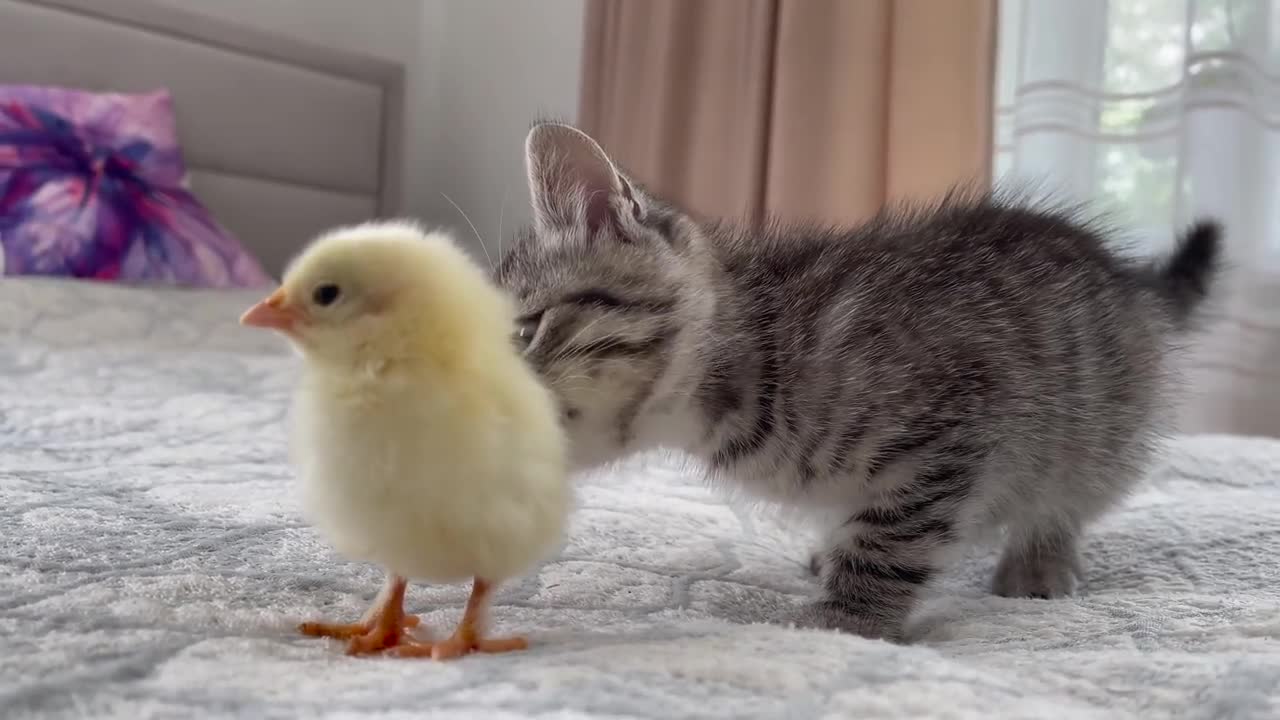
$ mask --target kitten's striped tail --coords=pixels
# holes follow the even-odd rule
[[[1169,257],[1158,262],[1150,268],[1150,282],[1169,305],[1172,316],[1179,327],[1185,328],[1190,325],[1194,312],[1209,295],[1217,278],[1221,263],[1222,228],[1216,221],[1204,220],[1195,223],[1179,237],[1175,250]]]

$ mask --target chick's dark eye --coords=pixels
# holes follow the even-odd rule
[[[335,284],[326,283],[318,286],[314,289],[312,297],[314,303],[322,307],[330,305],[337,301],[341,294],[340,288]]]

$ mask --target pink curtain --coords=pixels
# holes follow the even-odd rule
[[[776,217],[846,222],[866,217],[890,199],[934,195],[958,181],[986,182],[990,171],[995,13],[995,0],[588,0],[580,123],[641,182],[703,215],[740,218]]]

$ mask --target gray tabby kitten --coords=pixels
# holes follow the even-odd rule
[[[923,586],[940,570],[953,550],[985,528],[1004,527],[1008,539],[992,585],[999,595],[1055,598],[1072,592],[1081,574],[1081,528],[1129,492],[1142,473],[1165,401],[1170,350],[1185,333],[1215,274],[1221,232],[1212,222],[1194,225],[1168,260],[1152,265],[1125,260],[1108,250],[1099,231],[1067,213],[1019,206],[993,195],[955,193],[929,209],[888,211],[853,229],[702,223],[630,181],[591,138],[569,126],[546,123],[533,127],[525,146],[535,221],[505,256],[495,276],[522,308],[517,334],[528,358],[559,397],[576,464],[590,467],[658,446],[683,450],[704,461],[711,478],[823,520],[827,540],[819,557],[824,596],[789,616],[796,623],[897,640]]]

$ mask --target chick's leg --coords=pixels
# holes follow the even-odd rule
[[[379,595],[361,620],[355,623],[339,624],[320,622],[304,622],[298,628],[305,635],[350,640],[347,652],[353,655],[375,653],[392,647],[416,643],[414,639],[408,635],[407,630],[419,625],[420,621],[416,616],[404,615],[403,604],[407,583],[406,579],[390,573]]]
[[[395,648],[395,654],[406,657],[427,655],[436,660],[453,658],[473,652],[497,653],[527,649],[529,643],[522,637],[490,638],[483,636],[492,584],[476,577],[462,620],[454,633],[449,639],[437,643]]]

